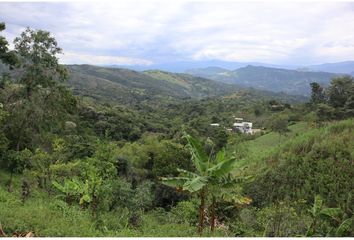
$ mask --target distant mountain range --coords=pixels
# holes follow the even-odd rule
[[[339,73],[352,74],[353,76],[354,70],[354,61],[346,61],[344,62],[332,63],[328,63],[317,65],[313,65],[306,67],[310,70],[315,71],[320,71],[334,73]]]
[[[317,82],[323,85],[328,85],[332,78],[338,76],[338,74],[324,72],[304,71],[274,68],[259,66],[253,66],[249,65],[235,70],[229,70],[218,67],[213,67],[193,69],[188,70],[185,72],[192,75],[211,79],[225,83],[238,85],[244,87],[252,87],[258,89],[279,92],[283,92],[294,95],[310,95],[310,88],[309,84],[312,82]]]
[[[103,67],[124,68],[140,71],[151,70],[151,69],[179,73],[183,73],[190,69],[200,68],[215,67],[226,68],[224,69],[232,70],[247,66],[248,65],[259,66],[272,67],[290,69],[295,69],[299,66],[281,65],[269,64],[265,63],[255,62],[232,62],[216,60],[210,60],[208,61],[179,61],[159,64],[145,65],[106,65]]]
[[[130,66],[126,65],[107,65],[107,67],[127,68],[138,71],[142,71],[154,69],[164,71],[174,72],[181,73],[185,72],[190,69],[202,68],[215,67],[223,68],[229,70],[235,70],[249,65],[256,66],[268,67],[273,68],[279,68],[291,70],[312,71],[318,71],[334,73],[354,74],[354,61],[348,61],[333,63],[327,63],[316,65],[289,65],[273,64],[258,62],[234,62],[215,60],[211,60],[209,61],[178,61],[160,64],[155,64],[143,66],[141,65],[134,65]]]

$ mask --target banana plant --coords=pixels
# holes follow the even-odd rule
[[[65,179],[63,183],[64,184],[61,184],[56,181],[52,181],[53,186],[63,194],[61,195],[58,196],[60,197],[64,197],[66,202],[70,205],[71,205],[74,199],[79,197],[83,195],[84,185],[82,182],[75,178],[71,179]]]
[[[191,155],[191,159],[196,170],[193,172],[181,169],[177,169],[179,173],[178,177],[161,178],[163,184],[175,188],[180,191],[182,190],[198,194],[200,199],[198,232],[201,234],[203,232],[204,222],[205,203],[208,195],[211,195],[213,200],[212,209],[212,215],[211,230],[214,231],[215,221],[215,217],[216,189],[225,187],[231,185],[236,182],[236,179],[233,179],[234,182],[231,181],[232,178],[230,172],[234,169],[234,165],[237,159],[233,157],[226,157],[225,150],[222,150],[217,153],[215,157],[207,154],[203,147],[202,143],[190,135],[184,132],[184,136],[186,139]]]
[[[84,182],[76,178],[71,178],[73,179],[65,179],[63,183],[61,184],[56,181],[52,181],[53,186],[63,194],[57,196],[60,197],[64,197],[66,202],[70,205],[72,204],[74,200],[79,200],[79,204],[82,206],[86,205],[84,204],[89,204],[92,200],[92,198],[90,194],[90,186],[88,181],[87,180]]]
[[[317,233],[318,235],[318,227],[319,223],[321,220],[325,221],[332,220],[341,225],[336,229],[332,229],[335,231],[331,235],[342,236],[349,229],[352,223],[352,219],[347,219],[343,221],[342,222],[341,216],[343,215],[343,211],[339,208],[328,208],[324,206],[322,198],[318,195],[316,195],[314,201],[314,203],[312,207],[309,211],[312,218],[312,222],[308,229],[307,233],[306,234],[307,237],[316,236]],[[324,233],[319,234],[323,236]],[[326,234],[330,234],[332,233],[328,233]]]

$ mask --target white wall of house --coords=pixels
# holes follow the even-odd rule
[[[233,125],[234,129],[236,129],[240,131],[242,133],[251,134],[253,133],[252,129],[252,125],[254,125],[250,122],[242,122],[240,123],[234,123]]]

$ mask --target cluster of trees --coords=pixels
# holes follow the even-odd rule
[[[336,119],[342,119],[352,117],[354,116],[354,78],[348,75],[334,78],[331,82],[329,87],[325,88],[315,82],[311,83],[311,104],[315,107],[317,115],[320,121],[326,121]]]

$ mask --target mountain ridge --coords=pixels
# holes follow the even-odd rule
[[[338,74],[323,72],[303,71],[278,68],[273,68],[261,66],[256,66],[248,65],[248,66],[234,70],[230,70],[219,68],[191,69],[185,72],[193,75],[203,77],[230,84],[236,84],[242,87],[250,87],[262,90],[265,90],[277,92],[284,92],[288,94],[309,96],[310,92],[309,84],[312,82],[317,82],[323,85],[328,85],[332,78],[338,76]]]
[[[180,73],[186,72],[190,69],[205,68],[212,67],[216,67],[223,68],[229,70],[233,70],[245,67],[248,65],[268,67],[275,68],[279,68],[291,70],[314,71],[320,71],[334,73],[350,74],[350,73],[354,72],[354,61],[345,61],[328,63],[312,64],[305,65],[299,64],[279,64],[260,62],[249,61],[243,62],[233,61],[211,60],[196,60],[194,61],[179,61],[163,63],[154,63],[147,65],[113,65],[102,65],[102,67],[125,68],[134,70],[139,71],[144,71],[153,69],[157,70]]]

